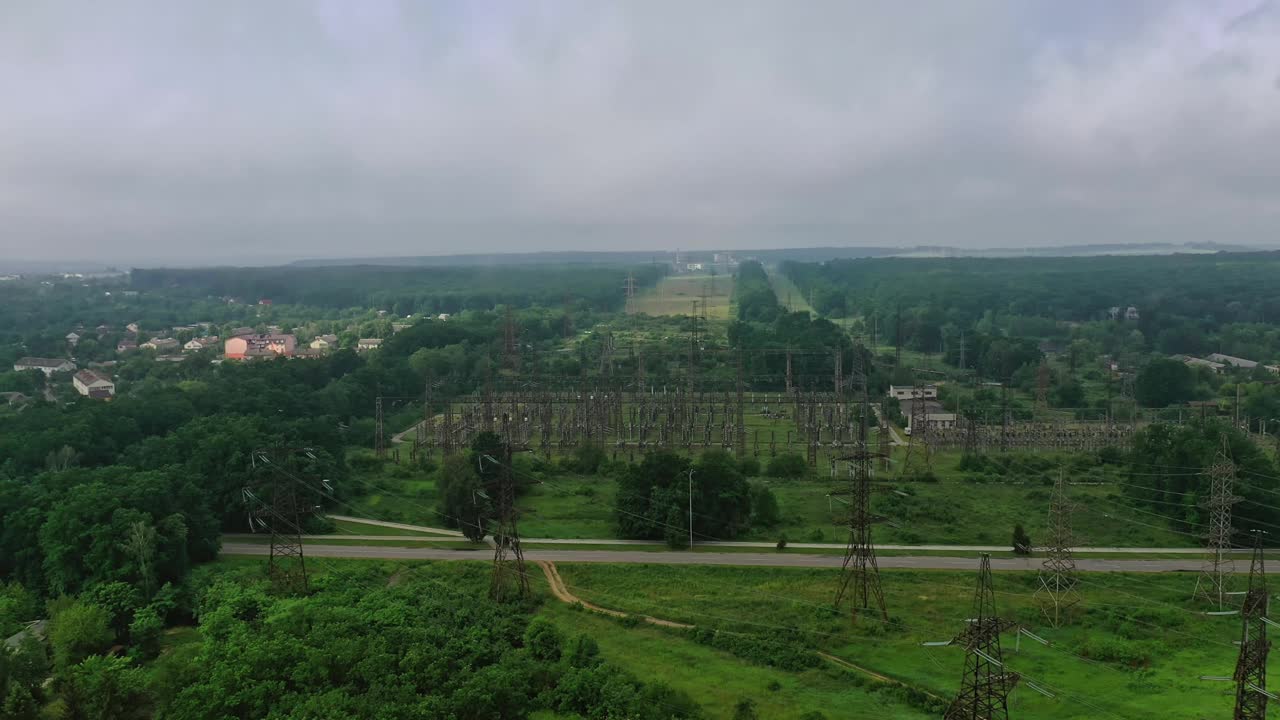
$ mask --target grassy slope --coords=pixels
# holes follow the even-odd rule
[[[849,672],[832,668],[821,668],[798,673],[751,665],[731,655],[699,644],[677,633],[644,626],[626,629],[618,623],[596,615],[574,611],[562,604],[548,602],[540,612],[569,634],[586,633],[596,639],[606,660],[628,670],[642,678],[659,680],[687,693],[703,706],[710,718],[727,720],[732,717],[734,705],[742,698],[754,699],[759,717],[774,720],[797,720],[807,712],[820,711],[830,718],[855,718],[904,720],[929,716],[903,705],[888,704],[882,697],[853,686]],[[777,683],[778,690],[770,690],[771,683]]]
[[[1188,575],[1151,576],[1087,575],[1080,587],[1085,601],[1076,626],[1058,630],[1048,629],[1030,597],[1038,582],[1030,573],[996,573],[997,608],[1055,644],[1048,649],[1023,638],[1021,654],[1012,653],[1013,635],[1004,636],[1006,664],[1058,692],[1053,700],[1023,689],[1015,699],[1019,718],[1094,718],[1109,712],[1124,717],[1143,717],[1156,707],[1169,719],[1223,716],[1232,705],[1219,686],[1197,680],[1200,674],[1230,674],[1236,654],[1237,619],[1202,617],[1188,601],[1195,579]],[[957,690],[962,668],[959,648],[923,648],[920,642],[950,639],[960,630],[962,619],[971,614],[973,574],[937,572],[885,571],[883,587],[892,617],[905,627],[891,630],[875,619],[863,619],[856,625],[829,610],[836,576],[829,571],[740,568],[562,565],[559,571],[573,593],[608,607],[747,632],[782,627],[843,658],[946,697]],[[1130,667],[1115,659],[1127,655],[1142,659]],[[1070,653],[1102,659],[1081,660]]]

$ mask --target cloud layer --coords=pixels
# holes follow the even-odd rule
[[[401,2],[362,0],[83,3],[17,0],[0,9],[0,252],[13,257],[94,259],[137,264],[325,256],[551,249],[839,244],[1047,245],[1061,243],[1169,241],[1274,242],[1280,196],[1280,6],[1255,2],[997,2],[935,3],[587,1]]]

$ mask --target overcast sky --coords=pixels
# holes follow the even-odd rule
[[[138,264],[498,251],[941,244],[974,247],[1161,241],[1280,243],[1280,4],[1227,0],[1177,2],[982,0],[908,2],[704,0],[571,1],[189,0],[86,2],[0,1],[0,253],[9,258],[94,260]]]

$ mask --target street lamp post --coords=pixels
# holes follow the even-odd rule
[[[695,471],[692,467],[688,472],[688,515],[689,537],[689,548],[692,549],[693,545],[693,528],[692,524],[693,520],[692,505],[692,477]]]

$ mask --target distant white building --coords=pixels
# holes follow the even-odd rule
[[[899,400],[910,400],[916,397],[916,386],[899,386],[891,385],[888,392],[889,397]],[[919,398],[929,400],[936,399],[938,393],[936,385],[919,386]]]
[[[443,321],[448,321],[451,316],[449,313],[440,313],[437,317],[438,320]]]
[[[357,350],[361,352],[369,351],[379,348],[382,343],[382,339],[374,338],[363,338],[358,340],[357,345]]]
[[[68,372],[76,370],[76,364],[70,360],[57,358],[23,357],[14,363],[14,371],[41,370],[47,377],[57,372]]]
[[[69,332],[65,337],[68,344],[74,346],[81,340],[81,336],[75,332]]]
[[[91,369],[86,369],[78,372],[73,376],[73,387],[83,396],[98,399],[107,399],[115,395],[115,386],[109,377]]]
[[[1220,353],[1212,353],[1207,356],[1208,360],[1230,366],[1243,369],[1253,369],[1257,367],[1258,363],[1254,361],[1227,355]]]

